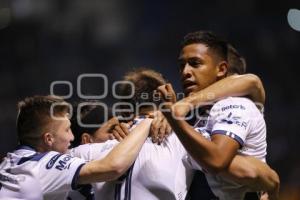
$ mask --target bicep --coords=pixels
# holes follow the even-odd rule
[[[218,153],[217,161],[220,162],[220,165],[226,168],[230,163],[234,157],[237,153],[237,149],[238,150],[240,146],[238,142],[230,137],[229,137],[226,135],[215,133],[217,134],[212,135],[211,137],[211,141],[215,144],[216,150]]]

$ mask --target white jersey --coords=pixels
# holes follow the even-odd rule
[[[240,144],[239,155],[248,155],[253,156],[265,162],[267,144],[266,143],[266,127],[263,115],[257,108],[253,102],[246,98],[240,97],[230,97],[219,101],[214,105],[210,111],[206,126],[205,127],[206,131],[210,133],[210,135],[219,134],[226,135],[237,141]],[[208,174],[205,175],[213,192],[222,200],[238,200],[242,199],[247,191],[246,187],[225,179],[219,176]]]
[[[142,199],[151,200],[165,199],[172,200],[184,200],[192,180],[194,169],[199,169],[198,165],[188,157],[186,151],[175,134],[173,132],[162,145],[153,144],[150,138],[147,139],[140,152],[133,166],[123,177],[116,181],[106,182],[93,184],[96,199],[101,199],[105,200],[110,199],[127,199],[138,200]],[[116,140],[111,140],[104,143],[82,145],[74,149],[70,152],[73,156],[77,156],[85,159],[88,161],[98,159],[108,154],[118,143]],[[142,119],[138,119],[139,122]]]
[[[85,161],[79,158],[73,157],[67,154],[63,154],[53,151],[43,153],[39,153],[27,146],[20,146],[14,152],[6,154],[7,156],[0,165],[0,199],[18,199],[31,200],[44,199],[59,200],[64,199],[69,190],[77,188],[77,180],[81,167],[84,165]]]

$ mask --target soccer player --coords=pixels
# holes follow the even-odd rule
[[[179,58],[182,81],[185,93],[188,97],[180,102],[174,104],[176,97],[171,85],[167,84],[158,88],[165,101],[164,113],[176,134],[188,152],[203,168],[209,172],[206,176],[213,192],[220,199],[228,200],[243,199],[247,188],[219,174],[228,168],[237,154],[248,156],[253,156],[265,162],[266,150],[266,131],[265,122],[262,114],[250,99],[243,97],[230,97],[217,101],[210,110],[207,121],[200,120],[195,124],[204,128],[203,133],[209,133],[211,140],[207,140],[203,135],[198,133],[184,120],[180,120],[182,115],[181,106],[187,103],[196,104],[194,101],[198,91],[205,92],[205,88],[226,77],[228,66],[228,44],[209,32],[204,32],[200,31],[186,35],[183,42]],[[278,199],[279,178],[273,187],[264,189],[269,192],[269,199]]]
[[[20,144],[15,151],[8,153],[6,157],[0,166],[0,199],[37,199],[39,195],[46,199],[63,199],[69,190],[77,188],[84,184],[101,181],[105,181],[117,179],[120,176],[130,167],[138,154],[141,147],[148,135],[151,119],[147,119],[133,130],[131,134],[115,147],[111,152],[101,159],[95,160],[90,162],[64,154],[68,149],[73,138],[72,132],[70,128],[70,122],[68,118],[69,110],[69,105],[60,98],[52,96],[34,96],[26,99],[18,103],[19,111],[17,121],[17,129]],[[30,185],[34,182],[39,182],[35,185]]]
[[[189,187],[195,170],[200,168],[196,163],[191,160],[186,151],[175,134],[171,134],[160,146],[152,143],[151,138],[147,139],[138,156],[133,166],[121,180],[103,183],[99,183],[93,184],[96,198],[111,199],[121,199],[125,198],[130,199],[185,199]],[[144,120],[146,116],[154,112],[161,102],[155,96],[155,90],[158,86],[166,83],[162,76],[153,70],[141,69],[130,72],[126,75],[124,80],[133,82],[135,89],[134,97],[124,101],[134,106],[132,112],[140,114],[135,118],[135,125]],[[249,158],[244,158],[240,156],[235,158],[235,160],[229,168],[231,171],[224,172],[224,175],[229,175],[241,181],[247,179],[248,183],[251,182],[250,179],[255,179],[253,176],[254,174],[262,178],[262,173],[257,170],[258,169],[265,173],[264,175],[269,178],[273,175],[270,169],[259,161],[253,158],[249,164]],[[109,152],[110,149],[113,149],[113,141],[107,141],[105,147],[99,148],[101,144],[84,145],[71,151],[72,155],[81,157],[88,160],[92,160],[100,157],[99,152]],[[126,96],[131,93],[128,85],[124,85],[120,93]],[[258,180],[266,184],[270,184],[265,180]],[[249,83],[243,81],[244,86]],[[254,167],[257,162],[259,167]]]

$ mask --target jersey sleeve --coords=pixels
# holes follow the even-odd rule
[[[70,150],[69,153],[70,155],[83,159],[87,161],[90,161],[103,158],[116,146],[119,142],[115,140],[109,140],[103,143],[93,143],[81,145]]]
[[[78,158],[72,156],[68,154],[61,154],[57,152],[49,152],[44,158],[40,160],[38,173],[37,175],[41,184],[43,188],[43,193],[60,193],[69,191],[72,189],[76,189],[80,171],[81,167],[85,164],[85,160]]]
[[[203,169],[189,154],[185,155],[183,158],[183,162],[186,167],[190,169],[197,170],[198,170],[202,171]]]
[[[230,137],[240,144],[240,146],[243,146],[246,137],[249,132],[251,113],[250,108],[245,104],[233,99],[226,99],[222,100],[215,104],[211,110],[209,118],[209,122],[208,126],[209,126],[211,131],[211,135],[220,134]]]
[[[183,157],[183,161],[187,168],[188,167],[190,169],[203,171],[203,168],[193,159],[191,155],[189,155],[186,151],[186,155]],[[194,130],[196,131],[208,140],[210,140],[210,136],[209,132],[204,128],[206,127],[195,127]]]

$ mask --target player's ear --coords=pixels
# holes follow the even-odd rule
[[[93,143],[93,140],[90,134],[86,133],[83,133],[81,136],[81,144],[84,144]]]
[[[228,69],[228,63],[226,61],[222,61],[218,63],[217,68],[217,77],[220,78],[225,77],[227,75]]]
[[[51,148],[53,146],[54,140],[53,134],[49,132],[47,132],[43,134],[42,138],[43,142],[47,145],[47,147]]]

